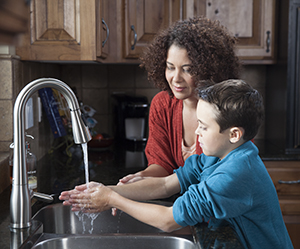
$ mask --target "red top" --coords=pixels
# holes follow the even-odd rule
[[[175,98],[176,97],[171,98],[166,91],[161,91],[152,99],[149,115],[149,133],[148,140],[145,151],[148,161],[148,165],[155,164],[162,166],[170,174],[172,174],[174,169],[184,165],[184,160],[182,156],[182,132],[183,126],[182,119],[183,101]],[[201,155],[202,151],[198,142],[196,142],[196,153]]]

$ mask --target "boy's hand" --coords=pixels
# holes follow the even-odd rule
[[[95,187],[100,185],[100,183],[94,182],[89,182],[88,186],[87,188],[87,184],[83,184],[75,187],[73,190],[65,191],[61,192],[60,196],[59,197],[60,200],[64,200],[63,205],[71,205],[71,203],[69,201],[71,195],[78,194],[83,191],[85,191],[88,187],[91,188]]]
[[[68,202],[72,207],[72,211],[80,211],[80,210],[84,212],[91,213],[101,212],[109,209],[110,208],[109,203],[110,195],[111,195],[113,191],[109,188],[105,186],[102,184],[96,184],[96,186],[87,188],[83,191],[73,191],[69,197]]]

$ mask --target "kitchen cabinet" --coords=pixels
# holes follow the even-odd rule
[[[180,1],[160,0],[153,0],[149,1],[145,0],[125,0],[125,16],[124,27],[125,35],[124,39],[125,45],[125,58],[138,58],[144,48],[154,37],[158,30],[167,27],[175,21],[180,19]]]
[[[9,45],[10,44],[16,44],[16,38],[19,33],[23,33],[27,31],[27,25],[29,9],[28,5],[25,0],[1,0],[0,3],[0,45],[3,44]]]
[[[107,5],[106,1],[84,0],[48,0],[42,1],[36,0],[32,0],[30,6],[30,31],[20,38],[20,44],[16,49],[16,53],[24,60],[57,61],[96,61],[97,57],[104,58],[107,56],[107,43],[102,46],[102,42],[107,38],[106,30],[108,30],[105,22],[105,18],[109,14],[104,9]],[[106,29],[103,33],[103,27]]]
[[[280,205],[285,223],[292,241],[295,249],[300,247],[300,239],[299,235],[300,225],[300,161],[263,161],[272,179],[276,189],[278,196]]]
[[[125,0],[124,11],[125,9],[124,34],[124,41],[125,45],[124,58],[138,58],[145,46],[152,40],[159,29],[166,27],[177,20],[190,18],[202,15],[206,16],[213,20],[219,19],[222,24],[228,28],[231,33],[238,37],[237,55],[243,60],[244,64],[270,64],[276,62],[276,39],[275,28],[276,0],[241,0],[237,2],[234,0],[170,0],[154,0],[150,1],[142,0]]]
[[[17,48],[17,54],[24,60],[57,61],[101,61],[110,63],[121,62],[138,63],[137,59],[147,43],[152,40],[157,31],[161,28],[167,26],[180,18],[180,1],[160,0],[144,1],[146,0],[95,0],[64,0],[46,1],[32,0],[30,7],[30,31],[22,37],[20,44]]]
[[[204,15],[213,20],[219,20],[221,24],[228,28],[229,31],[238,38],[237,50],[237,54],[244,63],[245,64],[270,64],[276,62],[276,37],[275,30],[276,0],[241,0],[237,1],[233,0],[185,0],[186,6],[185,17],[189,17],[192,15],[205,13]]]
[[[64,0],[46,1],[31,0],[30,31],[22,39],[16,51],[22,60],[61,61],[98,61],[110,63],[138,63],[138,59],[144,49],[160,29],[168,26],[175,21],[201,15],[205,15],[212,19],[219,19],[235,35],[239,37],[237,52],[238,56],[246,63],[271,63],[275,61],[275,0],[240,0],[238,5],[234,0],[137,0]]]

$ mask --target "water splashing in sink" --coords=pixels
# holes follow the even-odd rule
[[[82,229],[82,234],[85,234],[86,230],[88,229],[89,234],[93,234],[92,233],[94,229],[94,220],[98,217],[99,213],[84,213],[81,211],[76,211],[75,214],[82,223],[83,231]],[[89,226],[88,221],[90,221],[90,226]],[[89,227],[89,229],[87,228]]]

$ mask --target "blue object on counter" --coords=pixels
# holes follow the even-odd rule
[[[44,88],[39,90],[38,90],[40,98],[41,98],[42,104],[45,111],[51,127],[53,134],[55,138],[60,137],[67,135],[65,128],[64,128],[61,116],[60,116],[56,101],[51,88]]]

